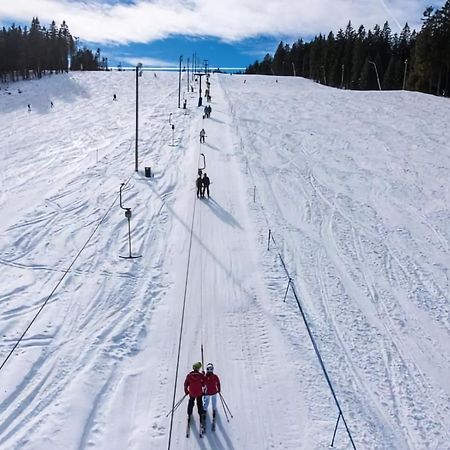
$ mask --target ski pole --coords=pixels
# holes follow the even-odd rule
[[[166,415],[167,418],[171,413],[176,411],[176,409],[180,406],[181,402],[182,401],[178,401],[174,406],[173,409],[170,410]]]
[[[226,409],[225,408],[225,407],[222,396],[220,394],[220,398],[221,402],[225,415],[227,422],[229,422],[228,414]]]
[[[219,393],[220,396],[227,409],[229,413],[231,418],[233,418],[233,416],[226,402],[221,393]]]
[[[176,411],[176,410],[181,404],[187,395],[186,393],[174,406],[166,415],[167,418],[171,413]]]
[[[172,410],[167,413],[166,417],[168,417],[171,413],[176,411],[181,404],[184,399],[187,396],[185,395],[182,399],[177,402]]]
[[[201,358],[202,366],[202,370],[204,370],[204,359],[203,344],[201,344]]]

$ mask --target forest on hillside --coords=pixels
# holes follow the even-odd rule
[[[0,81],[6,82],[32,78],[39,78],[46,73],[57,73],[72,70],[108,70],[107,58],[101,58],[100,48],[95,54],[85,47],[79,48],[78,39],[72,36],[65,20],[58,28],[54,20],[48,28],[41,26],[38,17],[32,19],[30,28],[12,25],[11,27],[0,29]]]
[[[282,76],[301,76],[329,86],[347,89],[368,90],[384,89],[389,90],[408,89],[450,97],[450,0],[447,0],[443,7],[439,9],[428,8],[424,11],[420,32],[412,31],[407,23],[400,33],[393,33],[387,21],[381,28],[378,24],[371,30],[366,31],[365,27],[361,25],[356,31],[350,21],[345,29],[340,29],[336,35],[331,31],[327,36],[320,34],[308,43],[300,39],[290,46],[281,41],[273,56],[267,53],[262,61],[257,61],[246,69],[246,74],[260,74]]]

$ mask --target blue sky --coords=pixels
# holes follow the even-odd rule
[[[213,37],[196,38],[180,35],[175,35],[168,38],[147,43],[138,43],[110,46],[100,45],[102,52],[109,57],[110,65],[115,66],[120,62],[125,66],[142,62],[147,66],[159,66],[168,67],[178,64],[179,55],[183,56],[182,64],[186,66],[188,57],[191,65],[194,51],[198,60],[203,66],[206,59],[210,68],[241,68],[263,57],[268,52],[272,52],[279,42],[278,38],[271,36],[260,36],[256,38],[248,38],[233,43],[225,42]]]
[[[47,25],[54,19],[58,24],[66,20],[72,33],[90,48],[100,47],[103,55],[108,57],[110,66],[115,66],[120,62],[125,66],[141,61],[147,66],[169,67],[178,66],[178,56],[183,53],[185,61],[195,52],[201,60],[208,59],[210,67],[244,67],[268,53],[273,53],[280,40],[291,43],[301,36],[307,40],[319,33],[327,33],[331,30],[336,31],[351,20],[355,27],[362,24],[371,29],[376,23],[381,24],[388,20],[394,33],[407,22],[413,27],[419,28],[423,10],[428,6],[442,6],[445,1],[431,0],[0,0],[0,25],[10,26],[12,22],[23,25],[30,24],[32,16],[38,16],[42,25]]]

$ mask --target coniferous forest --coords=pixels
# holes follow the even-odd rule
[[[310,42],[304,42],[301,38],[291,46],[281,42],[273,56],[267,53],[262,61],[257,61],[246,69],[246,74],[261,74],[281,76],[301,76],[326,85],[348,89],[367,90],[385,89],[390,90],[409,89],[439,95],[450,96],[450,0],[447,0],[443,7],[435,10],[431,7],[425,10],[422,20],[422,27],[419,32],[411,31],[407,23],[400,34],[393,33],[387,21],[382,27],[377,25],[371,30],[367,30],[361,25],[356,31],[350,21],[345,30],[340,29],[336,35],[332,31],[327,36],[320,34]]]
[[[0,80],[4,82],[15,81],[21,79],[38,78],[47,73],[57,73],[72,70],[107,70],[107,59],[101,57],[99,48],[95,54],[85,47],[78,49],[78,40],[71,35],[68,26],[64,20],[58,29],[54,21],[50,25],[48,29],[40,25],[38,18],[33,18],[30,28],[26,27],[22,28],[14,25],[7,29],[3,27],[0,31]]]

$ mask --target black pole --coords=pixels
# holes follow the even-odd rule
[[[267,247],[267,251],[271,250],[270,249],[270,245],[271,233],[271,229],[269,229],[268,240]]]
[[[233,416],[222,394],[223,393],[219,393],[220,397],[224,404],[231,418],[233,418]]]
[[[290,285],[291,281],[292,281],[290,277],[288,283],[286,290],[284,298],[284,303],[286,300],[286,299]]]
[[[129,239],[129,257],[132,258],[131,241],[131,230],[130,221],[130,217],[128,217],[128,223]]]
[[[203,344],[201,344],[201,356],[202,368],[204,368],[204,357]]]
[[[138,74],[140,66],[139,63],[136,67],[136,122],[135,143],[135,171],[138,172],[138,102],[139,97],[138,92]]]
[[[179,81],[178,98],[178,108],[182,107],[181,106],[181,70],[182,54],[179,59]]]
[[[120,208],[121,208],[125,210],[126,208],[123,207],[122,202],[122,190],[125,185],[125,183],[121,183],[120,190],[119,189],[119,194]]]
[[[337,421],[335,427],[333,435],[332,440],[330,447],[333,447],[334,446],[334,442],[338,426],[341,415],[341,413],[339,413]]]
[[[229,422],[228,414],[226,409],[225,406],[224,401],[222,397],[219,392],[219,394],[221,402],[225,415],[227,422]]]
[[[173,412],[175,412],[182,403],[186,397],[187,395],[186,393],[174,406],[166,415],[165,417],[167,417]]]
[[[189,77],[189,65],[190,61],[188,57],[187,60],[187,92],[191,91],[190,90],[190,85],[189,87],[190,82]]]

